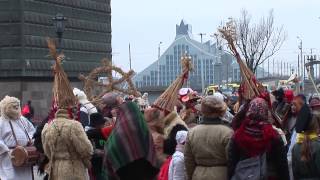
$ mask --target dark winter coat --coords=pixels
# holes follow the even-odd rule
[[[95,128],[87,131],[86,133],[90,141],[92,142],[94,149],[104,150],[104,146],[106,142],[101,132],[101,129],[95,129]],[[92,168],[92,173],[96,180],[103,180],[104,178],[102,173],[103,161],[103,156],[97,155],[99,154],[94,153],[91,160]]]
[[[267,160],[267,167],[268,179],[277,180],[289,180],[288,161],[287,163],[286,149],[283,141],[280,137],[271,141],[271,149],[267,152],[266,156]],[[238,145],[235,143],[234,138],[232,138],[229,145],[228,156],[228,175],[230,180],[233,175],[237,164],[237,163],[242,160],[249,158],[244,151],[240,149]]]
[[[311,146],[312,160],[308,162],[305,162],[301,161],[301,150],[302,144],[296,144],[293,149],[292,154],[292,166],[294,177],[294,179],[298,180],[302,180],[306,179],[311,180],[319,180],[320,178],[320,141],[319,139],[317,140],[311,141]]]

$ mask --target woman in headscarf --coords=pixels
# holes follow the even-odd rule
[[[281,137],[277,131],[273,128],[271,123],[268,120],[268,104],[264,99],[260,98],[254,98],[249,104],[248,110],[242,123],[239,129],[236,130],[230,142],[229,147],[229,155],[228,170],[229,178],[231,179],[235,173],[236,168],[238,163],[243,160],[254,157],[261,156],[266,152],[267,175],[266,179],[273,180],[279,179],[284,180],[289,179],[288,164],[287,165],[286,150],[285,145]]]

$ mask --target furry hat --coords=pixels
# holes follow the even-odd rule
[[[18,119],[21,115],[20,99],[19,101],[19,99],[15,97],[6,96],[1,100],[0,104],[1,116],[5,118],[6,119],[10,119],[14,120]]]
[[[166,116],[163,120],[164,124],[164,135],[166,139],[168,137],[170,133],[173,128],[174,127],[179,124],[186,127],[188,129],[186,124],[180,117],[176,111],[174,111],[172,112]]]
[[[203,99],[202,98],[201,104],[196,105],[195,108],[203,114],[203,116],[208,117],[220,117],[224,115],[227,109],[227,106],[224,101],[220,97],[216,96],[208,96]]]
[[[118,106],[118,98],[119,94],[114,92],[108,92],[110,93],[106,93],[102,98],[103,102],[106,106],[106,107],[110,108],[114,108],[114,107]]]

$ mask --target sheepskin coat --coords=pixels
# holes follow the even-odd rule
[[[12,150],[16,145],[11,128],[10,127],[9,121],[11,121],[13,128],[15,134],[19,145],[26,146],[29,140],[26,134],[25,129],[31,139],[35,131],[33,125],[25,118],[21,116],[21,118],[17,120],[12,120],[6,119],[3,115],[0,119],[0,180],[32,180],[32,174],[31,167],[17,167],[13,166],[11,161],[10,154]]]
[[[187,175],[187,180],[227,180],[227,152],[228,148],[227,146],[232,136],[233,132],[229,127],[225,125],[222,119],[218,118],[210,118],[204,117],[200,125],[195,127],[189,131],[187,139],[185,146],[185,150],[184,154],[186,171]]]
[[[88,178],[87,170],[90,166],[90,160],[93,153],[93,148],[83,129],[82,124],[76,121],[68,119],[68,115],[66,110],[59,110],[56,115],[56,118],[50,124],[46,124],[42,132],[42,140],[44,151],[46,155],[49,159],[49,165],[48,170],[49,176],[49,180],[84,180]]]

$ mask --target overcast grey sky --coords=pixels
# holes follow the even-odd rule
[[[320,0],[112,0],[112,33],[113,59],[115,64],[125,69],[129,69],[128,44],[131,43],[132,61],[132,67],[138,73],[153,62],[157,60],[158,47],[159,41],[163,42],[161,49],[162,52],[171,44],[175,37],[175,25],[180,23],[181,19],[192,25],[192,29],[195,39],[200,41],[200,37],[195,34],[201,33],[211,34],[217,31],[217,28],[222,21],[226,21],[230,17],[239,17],[242,8],[247,9],[254,19],[258,19],[263,15],[268,15],[269,9],[274,9],[275,22],[277,26],[283,25],[287,33],[287,38],[284,44],[275,59],[288,61],[296,65],[296,61],[298,52],[298,44],[297,35],[303,39],[303,47],[305,52],[309,53],[311,48],[315,48],[313,51],[320,55],[320,47],[319,43],[320,35],[320,10]],[[203,40],[209,40],[208,36]]]

